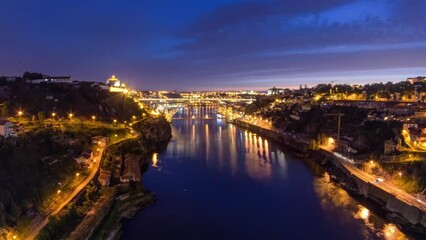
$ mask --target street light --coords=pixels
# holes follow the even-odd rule
[[[61,192],[61,190],[57,190],[57,194],[60,194]]]
[[[92,118],[93,123],[94,122],[96,118],[97,117],[93,115]]]
[[[19,120],[23,114],[23,111],[21,110],[19,110],[17,114],[18,114]]]
[[[55,118],[56,114],[55,112],[52,112],[51,116],[53,117],[51,118]]]
[[[72,114],[74,113],[69,113],[69,116],[68,114],[70,121],[74,115]]]
[[[76,177],[80,177],[78,176],[80,175],[77,171],[76,176]]]

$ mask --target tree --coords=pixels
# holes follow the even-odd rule
[[[0,111],[0,116],[3,117],[8,117],[9,112],[9,108],[7,103],[3,104],[0,108],[1,108]]]
[[[24,73],[22,78],[25,80],[30,80],[39,79],[43,78],[43,74],[39,73],[36,73],[26,72]]]
[[[38,115],[38,119],[41,124],[43,123],[45,116],[44,118],[44,113],[42,112],[38,112],[37,117]]]

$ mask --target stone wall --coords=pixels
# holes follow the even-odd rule
[[[361,194],[370,199],[380,204],[388,211],[397,215],[411,224],[416,225],[422,228],[426,228],[426,213],[420,209],[412,206],[403,201],[392,194],[383,190],[374,184],[369,182],[366,182],[351,174],[335,157],[331,154],[325,151],[321,151],[324,155],[328,155],[328,158],[332,160],[333,165],[337,167],[345,173],[348,177],[356,181],[357,188]]]
[[[349,170],[341,164],[341,162],[332,154],[323,150],[318,150],[321,155],[328,159],[330,159],[334,166],[343,171],[345,175],[355,181],[358,189],[361,194],[370,199],[379,203],[388,211],[396,214],[401,218],[413,225],[419,226],[415,229],[424,228],[420,231],[426,231],[426,212],[423,211],[404,202],[393,195],[385,191],[371,183],[362,180],[351,174]],[[269,130],[244,122],[237,120],[233,123],[263,136],[274,140],[280,143],[293,148],[299,151],[305,152],[308,148],[308,145],[293,138],[283,136],[276,132]]]

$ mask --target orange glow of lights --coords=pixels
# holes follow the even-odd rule
[[[360,217],[365,220],[369,218],[370,214],[370,212],[367,208],[363,207],[365,208],[362,208],[360,213]]]
[[[157,167],[158,159],[158,153],[154,153],[152,159],[152,165],[153,167]]]

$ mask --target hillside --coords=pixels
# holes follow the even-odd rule
[[[99,120],[108,122],[114,119],[121,121],[129,120],[133,115],[140,116],[141,112],[138,105],[127,94],[121,93],[112,93],[102,89],[92,82],[80,82],[77,84],[34,84],[34,85],[19,83],[7,84],[1,85],[2,93],[0,96],[0,103],[3,103],[0,110],[1,117],[15,116],[19,110],[23,110],[24,116],[30,119],[50,117],[54,111],[57,117],[62,118],[67,117],[70,112],[76,117],[89,118],[94,115]]]

